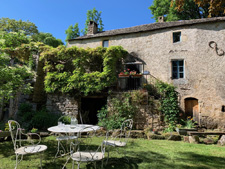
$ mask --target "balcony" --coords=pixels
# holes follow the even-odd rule
[[[122,75],[124,76],[119,76],[118,79],[118,84],[117,89],[120,91],[137,90],[140,89],[142,86],[143,76],[141,75]]]

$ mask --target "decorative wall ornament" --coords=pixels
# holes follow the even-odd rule
[[[220,50],[217,46],[217,43],[214,41],[210,41],[209,43],[209,47],[215,50],[216,54],[219,56],[223,56],[225,53],[221,48]]]

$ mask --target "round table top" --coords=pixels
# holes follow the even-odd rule
[[[48,128],[48,131],[56,133],[77,133],[81,131],[82,129],[82,132],[87,132],[93,130],[91,129],[95,130],[95,131],[100,129],[100,127],[95,125],[85,124],[78,124],[75,126],[71,127],[71,125],[65,125],[55,126]],[[91,128],[86,128],[86,127],[90,127]],[[84,129],[85,128],[87,129]]]

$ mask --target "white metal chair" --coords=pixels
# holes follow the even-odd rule
[[[25,134],[21,128],[19,123],[13,120],[9,120],[8,123],[9,127],[9,131],[10,131],[13,144],[16,156],[16,164],[15,169],[16,169],[18,165],[22,160],[24,155],[31,154],[33,154],[40,153],[40,166],[42,169],[42,158],[41,153],[46,150],[47,148],[47,146],[45,145],[39,145],[40,141],[41,143],[41,138],[39,134],[33,133]],[[39,137],[39,139],[36,144],[33,143],[35,142],[27,139],[22,139],[22,135],[27,136],[25,137],[29,138],[29,136],[35,135]],[[21,158],[18,163],[18,160],[19,156],[21,156]],[[28,145],[28,140],[30,142]],[[23,142],[25,144],[24,145],[22,144]],[[27,143],[26,146],[25,143],[26,143]]]
[[[62,143],[62,141],[71,141],[77,139],[77,136],[73,135],[60,135],[56,137],[57,143],[58,141],[57,147],[57,151],[55,157],[55,158],[60,157],[61,157],[67,154],[65,148]],[[65,116],[61,116],[58,120],[58,122],[61,122],[65,124],[69,124],[71,121],[71,117],[67,115],[63,115]],[[59,152],[60,154],[58,157]],[[60,148],[61,146],[61,150]]]
[[[97,135],[95,130],[91,127],[87,127],[83,129],[80,132],[78,140],[76,143],[72,143],[71,141],[70,150],[70,156],[63,167],[63,169],[67,166],[66,165],[71,158],[73,161],[73,163],[72,168],[74,169],[74,161],[76,161],[79,169],[80,167],[81,162],[88,163],[94,163],[95,169],[96,169],[96,162],[98,161],[102,161],[101,169],[102,167],[103,169],[103,160],[105,156],[105,142],[103,142],[104,139],[107,140],[107,136],[106,138],[102,137],[102,140],[101,145],[97,146],[97,149],[96,146],[92,145],[93,137],[96,136],[98,137],[100,135]]]
[[[127,144],[127,142],[130,136],[130,132],[133,126],[133,121],[132,119],[128,119],[124,121],[121,126],[121,128],[117,133],[119,134],[114,135],[113,134],[109,140],[104,140],[104,141],[107,146],[118,147],[125,147]],[[108,151],[108,156],[107,160],[108,162],[109,154],[109,149]],[[109,132],[108,130],[107,134],[107,136]]]

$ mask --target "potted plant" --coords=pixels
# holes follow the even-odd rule
[[[124,70],[123,72],[120,72],[118,76],[122,78],[128,78],[130,76],[130,72],[128,71],[131,69],[126,69],[128,70]]]
[[[187,132],[190,131],[197,131],[196,124],[196,122],[192,119],[194,118],[188,117],[186,121],[183,121],[184,123],[183,127],[181,124],[177,124],[176,131],[181,135],[187,135]]]
[[[133,70],[133,71],[130,72],[131,77],[136,78],[138,78],[142,77],[142,74],[137,74],[137,72]]]

